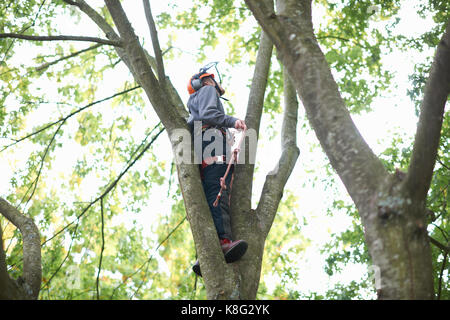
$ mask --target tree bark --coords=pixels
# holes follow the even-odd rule
[[[448,69],[448,30],[444,36],[437,53],[434,64],[442,67],[442,74],[435,67],[431,74],[427,90],[436,91],[437,95],[425,93],[425,97],[417,135],[415,149],[422,150],[413,152],[413,157],[407,181],[402,174],[390,175],[363,139],[353,122],[338,89],[329,67],[314,35],[311,17],[311,0],[277,0],[277,14],[264,1],[246,0],[246,3],[264,30],[270,37],[277,49],[279,57],[289,73],[305,108],[308,119],[332,165],[340,177],[358,209],[364,226],[366,240],[374,265],[379,268],[381,277],[381,287],[378,291],[379,299],[432,299],[434,294],[429,240],[426,231],[424,198],[428,189],[441,129],[443,108],[449,92]],[[429,139],[433,142],[425,147],[420,141]],[[437,87],[433,78],[443,80]]]
[[[450,90],[450,19],[444,34],[437,48],[431,70],[425,87],[424,96],[421,107],[421,111],[414,144],[407,180],[408,189],[417,200],[425,201],[430,185],[434,168],[440,137],[443,119],[444,110]]]
[[[12,206],[4,199],[0,197],[0,213],[14,225],[19,229],[22,234],[23,242],[23,276],[16,280],[11,279],[7,273],[6,258],[3,246],[3,241],[1,227],[0,230],[0,299],[37,299],[40,289],[42,275],[40,243],[39,231],[31,218],[25,216],[19,212],[16,208]]]
[[[266,178],[257,208],[255,210],[250,209],[246,212],[240,212],[245,221],[242,218],[236,229],[238,233],[247,239],[251,239],[252,247],[249,243],[249,251],[240,263],[240,272],[242,279],[242,295],[243,299],[255,299],[256,297],[260,279],[261,268],[264,251],[264,245],[278,210],[278,207],[283,195],[284,188],[294,168],[300,152],[296,144],[298,103],[296,92],[286,72],[284,74],[284,107],[281,139],[282,153],[276,166],[272,171],[267,174]]]

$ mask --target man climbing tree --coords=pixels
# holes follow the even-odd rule
[[[198,159],[201,159],[200,172],[203,188],[220,241],[221,246],[226,262],[231,263],[240,259],[247,249],[247,242],[243,240],[232,241],[232,236],[230,210],[230,204],[233,164],[225,179],[225,188],[221,189],[221,180],[225,175],[230,161],[231,133],[227,128],[233,127],[237,129],[245,130],[246,126],[244,121],[225,114],[219,98],[226,92],[214,78],[214,74],[206,72],[208,67],[204,67],[188,81],[188,91],[190,95],[187,105],[190,112],[190,116],[187,122],[190,127],[194,142],[200,140],[195,136],[199,136],[202,142],[201,153],[196,155]],[[195,273],[201,277],[200,265],[197,259],[193,267]],[[207,148],[214,143],[217,148]],[[219,203],[215,203],[218,197]]]

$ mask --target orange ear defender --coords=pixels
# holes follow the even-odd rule
[[[192,76],[188,83],[188,90],[189,94],[192,94],[197,91],[202,87],[202,81],[201,79],[205,77],[210,76],[214,79],[214,74],[204,72],[204,73],[201,72],[197,74],[193,76]]]

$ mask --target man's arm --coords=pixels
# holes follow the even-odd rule
[[[215,126],[233,128],[238,120],[237,118],[227,115],[220,110],[218,106],[218,98],[217,93],[215,87],[211,86],[204,86],[199,92],[198,97],[199,107],[199,116],[202,121],[207,124]]]

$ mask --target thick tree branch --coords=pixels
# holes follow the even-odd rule
[[[259,136],[260,123],[263,110],[264,100],[272,55],[273,45],[269,37],[263,32],[261,32],[259,49],[258,50],[254,72],[250,91],[245,120],[247,127],[255,132],[257,137]],[[253,141],[256,145],[250,147],[249,141],[244,139],[245,148],[243,148],[250,158],[247,160],[246,154],[242,154],[245,158],[245,164],[235,166],[235,176],[238,177],[233,184],[232,194],[233,202],[233,206],[241,208],[251,209],[251,199],[253,182],[254,168],[255,167],[254,160],[256,156],[257,146],[257,142]],[[239,219],[243,216],[239,214],[234,219]]]
[[[370,195],[387,175],[386,169],[367,144],[354,124],[341,96],[328,64],[314,36],[311,15],[311,0],[292,1],[288,0],[277,0],[277,14],[272,13],[269,7],[258,1],[250,0],[244,0],[264,30],[270,37],[277,48],[278,56],[287,70],[302,101],[308,118],[317,136],[333,167],[337,172],[359,209],[367,205],[366,196]]]
[[[263,232],[267,234],[269,231],[276,214],[280,202],[282,197],[285,185],[295,165],[300,152],[296,144],[298,109],[297,93],[286,71],[284,74],[284,94],[285,106],[284,110],[281,136],[282,154],[276,167],[272,172],[268,174],[263,188],[256,212],[262,227]]]
[[[435,164],[437,152],[439,145],[441,131],[445,106],[450,92],[450,21],[445,31],[437,48],[433,63],[428,80],[425,87],[424,97],[422,102],[420,115],[410,164],[406,184],[410,192],[414,198],[420,201],[424,201],[430,185]]]
[[[150,66],[146,55],[119,1],[113,0],[104,0],[112,17],[121,37],[124,42],[124,48],[130,59],[136,81],[141,84],[147,95],[159,118],[162,122],[166,129],[170,132],[174,129],[180,128],[186,125],[184,119],[182,119],[176,109],[170,105],[168,107],[168,101],[166,91],[162,90]]]
[[[0,39],[5,38],[11,38],[27,40],[34,41],[82,41],[93,42],[120,47],[123,45],[120,41],[115,41],[104,39],[94,37],[76,36],[63,35],[53,36],[36,36],[26,35],[14,33],[0,33]]]
[[[117,41],[121,42],[121,38],[118,36],[114,30],[102,16],[91,7],[83,0],[69,1],[71,0],[62,0],[71,5],[76,6],[90,18],[105,34],[108,39],[113,41]],[[135,72],[131,63],[128,56],[125,51],[122,47],[115,47],[117,53],[124,63],[126,64],[130,71],[134,74]]]
[[[116,11],[120,17],[117,23],[121,23],[121,29],[131,41],[134,47],[134,54],[139,54],[139,51],[143,51],[152,68],[148,68],[146,64],[139,60],[139,66],[134,66],[131,62],[130,53],[123,49],[126,48],[115,47],[116,50],[119,56],[124,62],[132,73],[136,81],[137,82],[142,85],[141,75],[152,69],[158,72],[157,62],[155,58],[151,57],[138,43],[135,43],[137,38],[127,20],[125,14],[119,7]],[[72,1],[64,0],[66,3],[77,6],[82,11],[103,31],[108,39],[116,41],[120,41],[121,39],[115,32],[113,28],[107,23],[105,19],[92,8],[83,0]],[[164,80],[167,85],[164,93],[170,97],[170,101],[176,106],[175,111],[178,115],[171,114],[167,117],[182,118],[187,118],[188,114],[181,99],[169,79],[165,76]],[[159,82],[152,79],[153,74],[148,77],[146,82],[149,82],[153,92],[152,95],[155,97],[163,95],[162,93],[156,94],[158,89],[153,87]],[[171,108],[167,108],[167,102],[165,98],[161,98],[160,105],[165,105],[165,108],[160,108],[159,110],[167,109],[168,113],[172,113]],[[155,99],[150,99],[156,110]],[[150,93],[146,91],[148,97]],[[159,119],[164,119],[164,117]]]
[[[189,117],[189,114],[178,92],[173,85],[170,79],[166,75],[165,82],[166,85],[165,90],[166,94],[169,96],[172,103],[176,108],[176,110],[181,118],[186,119]],[[144,49],[145,54],[152,69],[156,72],[158,72],[156,59],[152,56]]]
[[[83,0],[72,1],[68,0],[63,0],[67,3],[76,6],[88,16],[105,34],[108,39],[116,41],[120,41],[120,37],[115,32],[113,28],[107,23],[105,19],[92,8]],[[166,92],[171,99],[171,102],[177,107],[175,111],[179,113],[178,117],[185,118],[188,116],[187,112],[181,99],[168,78],[166,76],[165,81],[168,84]],[[130,61],[129,55],[123,48],[115,47],[116,50],[120,58],[122,59],[134,76],[136,81],[140,84],[140,78],[138,70],[142,73],[146,69],[136,69]],[[154,71],[157,72],[157,64],[156,59],[152,57],[144,50],[147,58]],[[133,40],[137,36],[132,32]]]
[[[144,11],[149,28],[152,42],[156,60],[158,79],[161,86],[163,89],[165,86],[165,74],[164,67],[160,45],[158,38],[157,31],[151,10],[150,1],[148,0],[143,0]]]
[[[119,36],[115,32],[113,28],[108,24],[106,20],[91,7],[83,0],[70,1],[68,0],[62,0],[71,5],[76,6],[88,16],[105,34],[108,39],[115,41],[120,41]]]
[[[430,236],[428,237],[431,243],[441,250],[446,253],[449,253],[450,251],[450,246],[446,245],[443,244],[436,240]]]
[[[31,299],[25,292],[22,286],[19,285],[18,281],[11,279],[7,271],[6,256],[5,251],[3,247],[2,229],[0,225],[0,300],[14,300]]]
[[[39,231],[33,220],[19,212],[14,206],[10,205],[7,201],[0,197],[0,213],[18,228],[22,234],[23,242],[23,278],[24,282],[23,287],[28,296],[33,299],[37,299],[39,293],[42,276],[40,238]]]
[[[0,224],[0,300],[23,299],[24,294],[17,282],[11,279],[7,271],[6,256],[3,246],[2,228]]]

